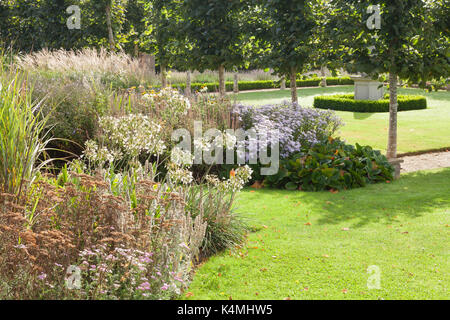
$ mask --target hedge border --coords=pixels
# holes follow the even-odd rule
[[[314,99],[314,107],[321,109],[329,109],[337,111],[345,111],[367,113],[376,113],[389,112],[389,95],[385,95],[384,99],[376,101],[362,100],[354,100],[354,94],[342,94],[340,95],[332,95],[316,96]],[[403,111],[427,109],[427,101],[424,96],[416,95],[398,95],[398,111]]]
[[[268,89],[275,89],[280,88],[280,81],[270,80],[263,80],[259,81],[238,81],[239,91],[257,90]],[[327,85],[353,85],[354,81],[349,77],[328,77],[327,80]],[[191,86],[192,91],[200,91],[202,88],[207,87],[209,92],[218,92],[219,83],[192,83]],[[321,78],[310,78],[312,79],[301,80],[297,80],[297,87],[320,87]],[[186,88],[186,83],[181,83],[179,84],[173,84],[172,87],[182,90]],[[226,91],[233,91],[233,82],[226,82]],[[290,81],[286,81],[286,87],[290,87]]]

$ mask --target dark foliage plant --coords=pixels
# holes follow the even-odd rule
[[[302,148],[301,152],[294,154],[288,158],[281,161],[279,173],[268,177],[264,180],[264,184],[271,187],[282,188],[290,190],[319,191],[332,189],[336,190],[349,189],[363,187],[369,184],[389,181],[393,179],[393,169],[386,157],[377,150],[373,150],[370,146],[350,145],[338,139],[329,139],[313,146],[310,148]]]

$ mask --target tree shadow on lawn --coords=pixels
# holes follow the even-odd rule
[[[353,222],[353,228],[362,227],[370,223],[383,223],[388,224],[397,221],[397,217],[402,215],[411,218],[415,218],[434,211],[440,208],[450,208],[450,167],[437,171],[421,171],[401,176],[401,178],[391,183],[382,183],[368,186],[364,188],[350,190],[328,195],[327,199],[307,196],[309,201],[315,202],[315,206],[323,208],[322,215],[318,220],[318,224],[338,224],[346,221]]]
[[[375,113],[366,113],[354,112],[353,115],[354,119],[359,120],[364,120],[372,116]]]

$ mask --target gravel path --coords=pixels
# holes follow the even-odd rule
[[[410,156],[402,157],[404,161],[401,165],[401,172],[412,172],[422,170],[426,170],[439,168],[450,167],[450,151],[445,152],[441,152],[431,153],[414,156]]]

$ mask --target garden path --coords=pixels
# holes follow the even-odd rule
[[[404,161],[401,166],[402,168],[401,172],[405,173],[410,172],[440,168],[450,167],[450,151],[443,152],[439,152],[429,153],[418,155],[401,157]]]

